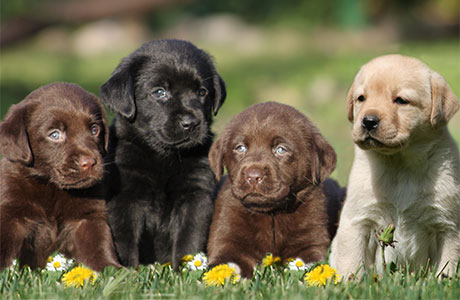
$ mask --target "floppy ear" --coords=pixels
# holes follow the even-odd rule
[[[145,56],[136,56],[132,58],[130,57],[124,59],[115,70],[107,81],[100,87],[101,96],[102,100],[109,108],[130,120],[134,119],[136,111],[134,88],[136,75],[146,58]]]
[[[347,107],[348,120],[352,122],[353,122],[354,118],[353,113],[353,99],[354,87],[354,83],[352,83],[347,95],[347,102],[346,109]]]
[[[108,149],[109,133],[109,131],[107,119],[105,109],[101,102],[97,97],[93,95],[96,100],[95,102],[96,102],[98,106],[100,111],[100,115],[103,126],[103,132],[102,132],[104,136],[104,147],[105,153],[103,154],[107,153]]]
[[[4,119],[0,125],[0,153],[10,160],[19,162],[25,165],[29,165],[33,162],[33,157],[29,141],[26,125],[26,117],[27,105],[20,103],[12,106]]]
[[[224,151],[223,138],[218,138],[212,145],[208,155],[210,166],[216,177],[216,181],[218,182],[221,180],[224,170]]]
[[[213,105],[213,109],[214,115],[217,115],[219,109],[222,105],[224,102],[226,98],[226,88],[225,83],[222,78],[218,75],[217,74],[213,76],[213,81],[215,93],[215,97]]]
[[[457,98],[454,94],[445,80],[439,73],[432,71],[430,80],[431,88],[432,105],[431,114],[430,120],[433,127],[440,127],[446,125],[448,122],[459,109],[459,103]]]
[[[332,173],[335,168],[336,164],[336,154],[333,148],[319,132],[314,132],[312,138],[312,161],[311,165],[312,179],[313,184],[318,185],[322,182]]]
[[[106,154],[108,150],[109,135],[109,131],[108,122],[106,116],[106,114],[104,108],[102,108],[101,113],[102,120],[104,129],[103,135],[104,133],[104,148]]]

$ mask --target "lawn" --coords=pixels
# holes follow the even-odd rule
[[[365,274],[359,279],[353,279],[347,282],[339,281],[335,284],[332,280],[328,280],[325,286],[313,286],[304,280],[306,271],[290,270],[286,267],[277,265],[259,266],[251,279],[241,279],[237,282],[233,283],[228,279],[223,286],[208,285],[203,275],[204,271],[193,271],[185,267],[176,273],[168,266],[154,265],[142,266],[138,270],[132,269],[119,269],[107,268],[102,272],[98,274],[94,281],[88,280],[82,286],[74,287],[66,285],[66,272],[73,267],[61,271],[20,269],[14,268],[4,270],[0,275],[0,294],[3,299],[99,299],[103,298],[114,299],[408,299],[458,299],[460,295],[460,277],[439,279],[434,272],[426,271],[420,271],[416,273],[412,273],[401,270],[393,273],[389,270],[381,277],[370,272]]]
[[[459,40],[416,42],[406,42],[380,47],[357,48],[352,46],[338,49],[324,49],[311,44],[306,39],[295,47],[288,49],[266,45],[265,50],[254,53],[241,53],[235,48],[210,44],[200,45],[214,56],[219,72],[227,84],[227,99],[215,120],[213,128],[217,135],[233,116],[253,103],[272,100],[292,105],[308,115],[336,150],[338,157],[337,167],[332,176],[346,186],[353,155],[353,147],[350,137],[350,125],[345,114],[345,99],[347,91],[359,67],[375,56],[396,52],[420,58],[445,77],[456,95],[460,95],[460,53]],[[114,299],[143,299],[147,298],[172,299],[180,298],[185,299],[294,299],[298,298],[333,299],[460,299],[460,280],[458,276],[448,279],[441,279],[431,271],[412,273],[402,269],[377,276],[371,272],[346,283],[330,284],[325,287],[311,287],[303,281],[305,271],[288,271],[280,267],[259,267],[253,278],[220,287],[207,286],[202,279],[203,271],[190,271],[185,269],[175,273],[167,266],[142,266],[138,269],[105,269],[93,284],[86,284],[81,288],[64,287],[63,278],[64,271],[31,270],[14,268],[5,270],[0,274],[0,294],[2,299],[46,299],[50,298],[87,299],[107,298]],[[22,99],[30,92],[41,85],[56,81],[74,82],[95,94],[99,94],[99,87],[109,76],[122,57],[130,52],[116,52],[88,57],[59,52],[50,52],[38,47],[21,45],[16,47],[4,49],[0,52],[0,119],[4,116],[9,107]],[[449,126],[456,141],[460,144],[460,113],[456,114]]]

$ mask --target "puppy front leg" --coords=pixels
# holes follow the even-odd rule
[[[12,264],[13,259],[18,258],[20,254],[21,247],[23,243],[28,232],[27,228],[21,224],[22,223],[15,219],[10,219],[2,213],[0,216],[0,271]]]
[[[56,223],[50,223],[46,220],[34,221],[30,220],[27,225],[28,229],[28,232],[22,245],[19,256],[20,266],[29,265],[32,269],[37,268],[45,268],[47,262],[47,258],[57,249],[56,244]]]
[[[360,228],[357,226],[353,226],[346,224],[340,224],[339,229],[335,237],[332,242],[329,262],[332,267],[336,268],[339,275],[346,279],[350,275],[362,270],[359,269],[365,264],[369,265],[369,263],[373,264],[373,260],[369,255],[367,248],[369,244],[370,232]]]
[[[218,210],[213,217],[213,222],[210,234],[207,248],[208,254],[208,269],[220,264],[227,264],[235,269],[237,273],[246,278],[250,278],[253,275],[256,265],[261,262],[264,254],[267,250],[266,246],[257,242],[255,236],[258,232],[249,232],[245,229],[250,226],[243,221],[247,219],[244,214],[241,218],[234,218],[235,214],[228,213],[231,210]]]
[[[213,206],[211,195],[207,194],[199,193],[192,195],[184,195],[180,201],[183,201],[181,206],[174,209],[173,214],[177,221],[174,226],[173,233],[172,263],[174,270],[178,268],[184,255],[197,253],[206,251],[206,245],[212,216]]]
[[[64,226],[69,233],[64,244],[63,253],[72,257],[96,271],[100,271],[107,266],[121,267],[117,259],[115,252],[109,227],[105,221],[106,220],[94,219],[86,219],[76,222],[70,222]]]
[[[139,244],[143,228],[144,216],[143,208],[135,203],[139,202],[129,198],[132,203],[125,205],[126,201],[123,197],[113,199],[107,204],[108,212],[108,221],[111,231],[116,252],[120,261],[123,266],[132,267],[137,267],[139,264]],[[117,202],[120,202],[120,206]]]
[[[210,257],[210,262],[208,266],[209,270],[218,265],[222,264],[226,264],[230,267],[235,269],[235,272],[245,278],[251,278],[253,274],[257,264],[250,256],[241,255],[237,256],[231,253],[226,253],[222,252],[217,254],[214,256]],[[239,249],[231,248],[236,252],[243,253],[244,249]]]
[[[440,256],[439,262],[437,265],[437,272],[443,272],[443,274],[450,276],[454,275],[457,269],[458,264],[460,264],[460,232],[454,232],[453,234],[444,236],[444,241],[443,239],[444,244],[441,251]]]
[[[306,263],[315,263],[321,261],[325,259],[329,243],[329,239],[324,239],[324,241],[303,241],[303,243],[288,243],[281,256],[283,259],[294,258],[300,258]],[[323,234],[323,236],[328,236],[328,232],[326,230]],[[319,237],[322,233],[318,233],[315,237]]]

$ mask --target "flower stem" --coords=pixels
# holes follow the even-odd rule
[[[383,271],[386,272],[386,265],[385,254],[385,250],[386,244],[385,246],[382,242],[381,245],[381,253],[382,257]]]

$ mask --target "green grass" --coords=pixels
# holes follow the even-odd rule
[[[460,278],[439,279],[434,272],[423,272],[411,273],[404,271],[400,271],[393,273],[388,272],[382,276],[378,276],[371,272],[365,274],[359,279],[354,279],[345,283],[340,281],[337,285],[330,284],[325,287],[310,287],[303,281],[304,273],[295,271],[285,271],[272,267],[259,267],[251,279],[242,280],[235,284],[228,283],[222,287],[207,286],[201,280],[202,271],[186,271],[174,272],[168,267],[163,267],[157,264],[150,266],[141,266],[139,270],[106,268],[98,277],[94,285],[88,284],[81,288],[65,287],[61,280],[63,272],[41,271],[32,271],[27,268],[23,269],[5,270],[0,274],[0,295],[5,299],[146,299],[327,299],[460,299]]]

